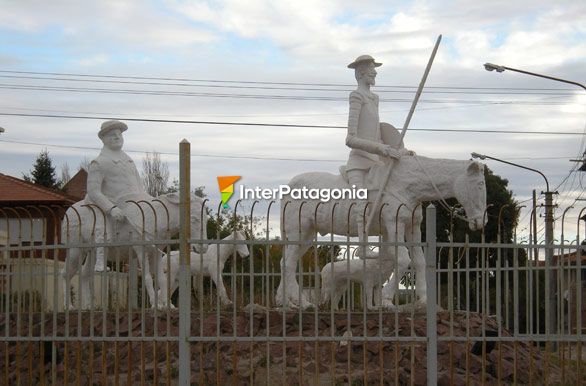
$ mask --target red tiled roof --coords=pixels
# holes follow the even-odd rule
[[[570,252],[572,253],[565,254],[562,256],[558,255],[554,255],[553,258],[556,263],[561,259],[562,264],[565,263],[572,263],[576,264],[577,262],[577,252]],[[582,253],[581,254],[581,258],[582,264],[586,265],[586,254]]]
[[[81,200],[85,197],[87,190],[87,171],[82,168],[68,181],[63,188],[64,192],[70,196],[76,198],[77,200]]]
[[[21,203],[25,202],[31,204],[43,202],[73,204],[76,200],[76,199],[57,191],[33,184],[17,178],[0,173],[0,204]]]
[[[562,255],[553,255],[553,263],[557,265],[559,260],[561,265],[565,264],[577,265],[577,252],[572,252]],[[581,257],[581,265],[586,267],[586,254],[582,252]],[[546,265],[544,260],[539,260],[537,264],[540,266],[544,266]]]

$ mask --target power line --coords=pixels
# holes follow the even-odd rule
[[[239,126],[279,127],[308,128],[333,129],[340,129],[347,130],[347,126],[327,125],[312,125],[290,124],[271,123],[249,122],[210,121],[190,120],[151,119],[147,118],[126,118],[107,116],[71,115],[51,114],[37,114],[15,113],[0,112],[0,116],[34,117],[43,118],[76,119],[101,120],[112,120],[112,119],[136,122],[167,123],[186,124],[201,124],[216,125]],[[442,132],[471,133],[497,134],[527,134],[550,135],[583,135],[583,133],[575,132],[532,131],[512,130],[488,130],[466,129],[448,129],[410,128],[409,131]]]
[[[113,75],[93,74],[69,73],[51,72],[17,71],[13,70],[0,70],[0,73],[23,74],[61,76],[72,76],[86,78],[124,79],[147,80],[170,81],[195,82],[222,83],[258,84],[271,85],[284,85],[307,86],[336,87],[355,87],[355,84],[325,83],[280,82],[258,81],[236,80],[200,79],[188,78],[158,77]],[[530,88],[498,87],[444,86],[426,86],[426,89],[458,89],[463,90],[467,89],[474,90],[516,90],[539,91],[575,91],[574,89],[564,88]],[[418,86],[390,85],[376,85],[377,89],[384,88],[416,89]]]
[[[300,158],[273,157],[253,156],[226,155],[220,154],[204,154],[192,154],[193,157],[217,158],[242,159],[265,160],[290,161],[324,162],[346,162],[346,159],[322,159]],[[0,143],[4,142],[8,143],[28,145],[48,147],[59,148],[83,150],[94,150],[98,151],[102,148],[97,147],[66,145],[44,143],[25,141],[12,140],[8,139],[0,139]],[[143,154],[149,152],[149,150],[125,150],[126,152]],[[563,159],[567,157],[544,157],[542,158],[531,158],[534,159]],[[170,152],[162,152],[156,151],[160,154],[165,155],[178,155],[178,153]],[[507,160],[520,159],[524,159],[526,158],[512,157],[507,157]]]
[[[255,99],[311,101],[334,101],[336,102],[347,101],[347,97],[295,95],[261,94],[225,93],[205,92],[173,91],[158,90],[134,89],[95,88],[83,87],[48,86],[34,85],[7,84],[0,84],[0,89],[32,91],[47,91],[64,92],[87,93],[112,94],[146,95],[157,96],[207,97],[218,98]],[[546,101],[536,101],[514,100],[510,101],[490,100],[450,99],[422,99],[419,103],[440,104],[451,104],[455,103],[464,104],[476,104],[480,102],[491,104],[524,105],[561,105],[568,104],[561,101],[556,102]],[[380,102],[410,103],[412,99],[404,98],[381,98]]]
[[[121,80],[99,79],[56,78],[52,77],[16,75],[0,75],[0,78],[15,79],[43,80],[48,81],[82,82],[86,82],[106,84],[121,84],[140,85],[163,86],[192,87],[215,88],[246,89],[271,90],[335,92],[343,92],[347,93],[354,90],[351,88],[325,88],[323,87],[334,87],[330,85],[319,86],[320,88],[297,87],[293,85],[285,87],[272,86],[268,85],[258,86],[244,85],[234,84],[230,85],[222,84],[202,84],[143,81]],[[426,94],[461,94],[484,95],[538,95],[571,96],[576,95],[577,92],[573,90],[566,92],[559,92],[559,89],[547,90],[547,92],[542,92],[545,90],[518,90],[513,91],[505,89],[498,91],[493,89],[477,88],[470,87],[462,90],[450,87],[442,89],[437,88],[430,90],[426,90]],[[399,88],[395,85],[394,89],[388,90],[384,89],[376,91],[379,93],[404,93],[413,94],[416,90]]]
[[[254,117],[280,117],[278,118],[289,117],[328,116],[342,116],[347,117],[348,111],[337,113],[310,113],[288,114],[278,113],[280,114],[217,114],[213,113],[207,114],[189,113],[191,114],[179,114],[181,116],[202,117],[213,117],[230,118],[243,117],[247,118]],[[101,115],[137,115],[132,113],[115,112],[77,111],[58,109],[26,108],[22,107],[8,106],[4,105],[0,109],[4,109],[26,111],[36,111],[56,113],[78,114]],[[417,111],[448,110],[475,107],[481,107],[491,105],[499,105],[507,102],[484,103],[472,103],[464,105],[456,105],[432,107],[419,107]],[[408,109],[392,109],[388,110],[384,109],[378,112],[382,114],[410,111]],[[179,113],[169,114],[161,114],[149,113],[150,116],[168,117],[173,116],[177,116]]]
[[[191,154],[192,157],[216,158],[231,159],[271,160],[274,161],[293,161],[316,162],[331,162],[342,163],[347,161],[344,159],[321,159],[299,158],[273,157],[251,156],[226,155],[222,154]],[[10,140],[0,139],[0,142],[49,147],[83,150],[94,150],[99,151],[102,149],[98,147],[77,146],[69,145],[50,144],[34,142]],[[144,154],[149,152],[149,150],[125,150],[126,153],[137,153]],[[178,153],[170,152],[161,152],[157,151],[157,153],[164,155],[178,155]]]

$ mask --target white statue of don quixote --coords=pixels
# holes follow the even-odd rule
[[[392,308],[398,280],[404,275],[411,264],[415,271],[417,301],[423,304],[427,303],[425,275],[425,258],[422,248],[416,244],[421,242],[422,202],[456,198],[464,209],[470,229],[477,230],[485,226],[486,190],[484,176],[484,165],[474,161],[426,158],[404,148],[403,139],[423,88],[441,39],[441,34],[438,38],[401,133],[389,124],[380,122],[378,113],[379,97],[370,90],[375,84],[376,68],[382,65],[369,55],[361,55],[347,67],[354,69],[358,89],[351,92],[346,145],[351,148],[347,164],[341,167],[339,175],[320,172],[309,172],[294,177],[288,184],[293,189],[367,189],[367,199],[343,199],[324,202],[317,200],[300,200],[284,197],[281,202],[281,237],[290,243],[285,246],[281,266],[281,279],[276,296],[276,304],[283,307],[298,307],[305,309],[314,306],[300,290],[296,275],[299,259],[308,249],[317,232],[323,235],[330,233],[359,238],[357,254],[361,259],[370,259],[367,264],[350,264],[342,266],[363,272],[368,308],[385,307]],[[325,269],[333,280],[323,280],[322,299],[337,298],[336,277],[355,278],[357,274],[326,265]],[[368,236],[381,236],[384,243],[415,243],[413,247],[384,245],[375,253],[367,246]],[[385,282],[381,300],[376,294]]]

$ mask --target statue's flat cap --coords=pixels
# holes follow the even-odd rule
[[[360,64],[364,62],[373,62],[375,67],[379,67],[383,64],[381,63],[376,62],[374,58],[372,56],[368,55],[362,55],[358,57],[357,57],[354,62],[350,63],[347,67],[353,69],[354,69]]]
[[[102,123],[101,128],[97,136],[101,139],[109,132],[113,130],[118,129],[122,132],[126,131],[128,128],[126,124],[120,121],[114,120],[110,120]]]

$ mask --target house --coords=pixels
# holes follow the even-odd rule
[[[565,314],[567,319],[566,325],[570,333],[582,333],[586,332],[586,252],[583,246],[579,250],[566,254],[553,256],[554,265],[559,266],[562,277],[560,281],[561,285],[560,291],[565,301],[566,310]],[[577,318],[580,313],[581,317],[581,331],[577,331]]]
[[[65,212],[70,206],[85,196],[85,183],[88,173],[79,171],[70,182],[66,193],[36,185],[17,178],[0,173],[0,294],[10,294],[11,307],[26,305],[35,311],[46,310],[64,311],[63,296],[63,286],[59,272],[63,269],[66,252],[65,248],[57,247],[61,242],[61,226]],[[125,306],[127,297],[126,274],[118,272],[108,272],[94,277],[94,296],[96,308],[100,308],[102,304]],[[75,276],[71,284],[73,292],[77,294],[78,280]],[[114,281],[117,283],[117,291],[112,290]],[[15,294],[21,294],[20,300]]]
[[[83,200],[87,192],[87,178],[88,174],[86,170],[81,168],[63,187],[63,191],[69,196],[74,198],[78,201]]]
[[[0,232],[4,232],[7,239],[7,244],[14,247],[26,247],[31,246],[54,245],[60,243],[60,234],[61,220],[67,208],[79,200],[64,193],[27,182],[18,178],[0,173]],[[32,252],[33,257],[43,257],[54,258],[55,250],[51,249],[33,248],[29,250],[11,251],[11,257],[17,257],[14,255],[20,253],[22,257],[30,257]],[[59,253],[59,260],[64,260],[64,253]]]

